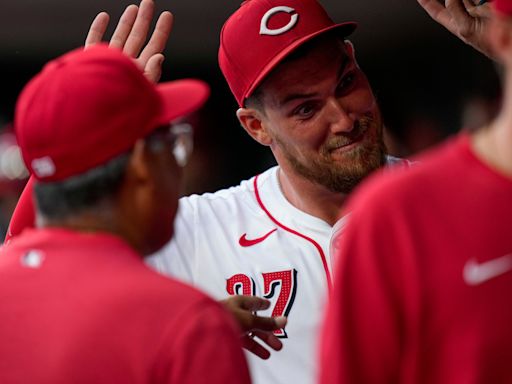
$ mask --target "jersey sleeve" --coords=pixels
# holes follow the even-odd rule
[[[162,274],[173,277],[183,282],[194,284],[194,266],[196,261],[195,230],[197,227],[196,222],[196,214],[194,206],[188,197],[180,199],[178,212],[174,224],[174,235],[170,242],[157,252],[146,259],[148,265]]]
[[[393,212],[387,212],[388,208],[369,205],[365,199],[361,199],[351,207],[351,214],[343,235],[339,240],[334,290],[329,304],[322,334],[321,349],[321,384],[348,383],[399,383],[402,340],[405,330],[403,326],[405,315],[407,295],[415,296],[415,286],[407,286],[406,280],[414,278],[412,274],[405,280],[404,276],[411,270],[411,266],[401,260],[397,250],[406,244],[400,244],[400,213],[393,218]]]
[[[190,384],[202,383],[215,384],[249,384],[251,380],[239,337],[239,333],[234,321],[218,304],[209,299],[204,301],[183,319],[179,328],[169,329],[165,339],[157,365],[157,383]]]
[[[35,208],[33,200],[33,177],[31,177],[24,189],[18,201],[10,221],[7,233],[4,243],[7,244],[10,240],[18,235],[26,228],[31,228],[35,226]]]

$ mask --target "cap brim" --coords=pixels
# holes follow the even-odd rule
[[[243,96],[243,103],[245,103],[245,99],[250,96],[268,74],[288,55],[300,46],[318,36],[327,32],[338,29],[341,36],[345,37],[350,35],[357,27],[357,23],[353,22],[346,22],[333,25],[315,32],[295,41],[272,59],[263,69],[250,87]]]
[[[209,96],[210,90],[209,85],[200,80],[194,79],[183,79],[164,83],[157,85],[157,91],[160,93],[163,104],[162,114],[158,120],[158,124],[167,124],[179,118],[190,114],[196,111],[205,103]]]

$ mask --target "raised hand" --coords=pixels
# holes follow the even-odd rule
[[[486,41],[484,34],[485,26],[491,12],[489,4],[484,1],[480,1],[462,0],[445,0],[444,5],[437,0],[417,0],[418,2],[432,18],[451,32],[463,41],[493,59],[492,52]]]
[[[274,350],[279,351],[283,345],[279,338],[274,335],[272,331],[284,328],[287,321],[285,317],[265,317],[257,316],[254,312],[267,309],[270,305],[270,301],[254,296],[249,296],[237,295],[221,301],[225,308],[234,316],[242,331],[242,344],[244,348],[263,359],[268,359],[270,356],[270,351],[257,341],[255,337]]]
[[[109,44],[111,47],[121,49],[124,53],[133,58],[144,72],[146,76],[150,81],[157,82],[160,78],[162,65],[164,58],[162,53],[164,49],[171,31],[173,22],[173,15],[167,11],[162,12],[158,19],[154,30],[147,44],[145,45],[154,13],[155,6],[153,0],[142,0],[140,6],[132,5],[128,6],[120,18]],[[85,43],[85,49],[102,41],[110,19],[109,15],[105,12],[100,12],[93,21],[88,32]]]

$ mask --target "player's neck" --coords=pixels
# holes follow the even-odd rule
[[[77,232],[88,233],[107,233],[121,238],[126,242],[134,249],[141,254],[141,248],[135,240],[136,236],[131,236],[124,223],[121,224],[119,219],[115,215],[112,210],[107,208],[102,211],[93,209],[72,215],[67,216],[63,218],[53,219],[37,215],[36,220],[36,226],[40,228],[52,228],[50,227],[62,228]]]
[[[278,178],[282,192],[287,200],[294,206],[304,212],[323,220],[332,226],[337,220],[343,205],[348,195],[337,193],[331,191],[325,187],[299,176],[292,172],[280,168]]]
[[[472,140],[472,145],[475,152],[483,161],[507,176],[512,178],[512,151],[509,150],[512,146],[512,104],[510,108],[504,108],[501,114],[488,126],[481,129],[474,134]]]

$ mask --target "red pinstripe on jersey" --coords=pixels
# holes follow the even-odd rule
[[[284,225],[274,218],[267,208],[266,208],[261,199],[259,192],[258,185],[257,180],[258,182],[259,174],[254,179],[254,189],[256,198],[258,203],[262,209],[273,222],[281,228],[299,237],[304,239],[312,244],[317,250],[321,258],[327,281],[329,290],[331,290],[332,286],[331,276],[329,270],[325,254],[322,248],[316,241],[311,238],[292,229]]]

